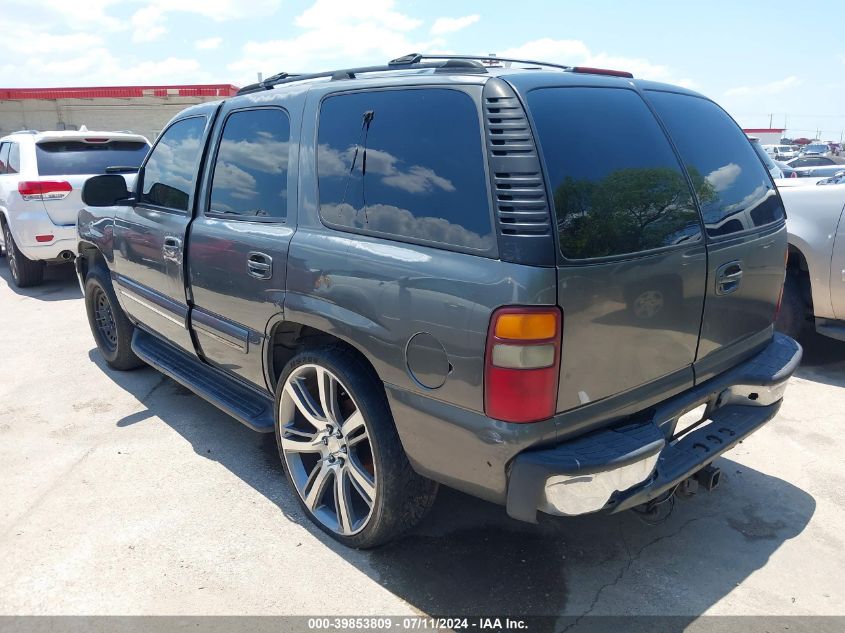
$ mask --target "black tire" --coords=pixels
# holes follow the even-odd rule
[[[87,275],[84,286],[86,311],[93,337],[101,354],[109,366],[118,370],[131,370],[144,365],[131,348],[131,343],[134,327],[120,306],[115,295],[109,274],[101,268],[95,267]]]
[[[801,274],[799,270],[789,269],[786,275],[780,309],[775,325],[777,330],[795,339],[800,338],[805,332],[807,328],[808,305],[804,295]]]
[[[3,221],[4,240],[8,263],[12,280],[17,287],[24,288],[38,285],[43,282],[44,270],[44,263],[40,261],[32,260],[23,255],[15,243],[10,229],[7,224]]]
[[[322,530],[336,540],[349,547],[363,549],[375,547],[391,541],[418,523],[430,509],[434,501],[438,487],[436,483],[421,476],[412,469],[399,438],[381,381],[370,366],[351,348],[338,344],[301,351],[290,360],[282,371],[276,391],[275,420],[276,441],[287,479],[306,515]],[[297,487],[282,446],[281,405],[286,382],[296,370],[308,369],[302,366],[318,366],[331,372],[340,382],[339,398],[348,397],[363,416],[373,467],[375,486],[375,497],[370,507],[370,514],[356,534],[342,534],[328,526],[309,509]]]

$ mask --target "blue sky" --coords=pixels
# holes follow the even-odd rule
[[[825,140],[838,140],[845,127],[845,4],[842,0],[709,2],[657,1],[473,2],[400,0],[5,0],[0,15],[0,87],[224,82],[240,85],[254,81],[258,72],[303,71],[378,63],[411,51],[512,54],[556,62],[608,66],[632,71],[636,76],[689,86],[720,102],[744,127],[772,126],[787,127],[794,136],[813,136],[818,129]]]

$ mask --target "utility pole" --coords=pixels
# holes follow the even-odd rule
[[[769,129],[773,128],[772,127],[773,114],[770,114],[769,125]]]

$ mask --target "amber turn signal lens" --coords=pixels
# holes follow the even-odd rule
[[[499,314],[495,324],[495,336],[500,339],[519,340],[546,340],[555,336],[557,328],[557,320],[554,313],[530,313],[528,314]]]

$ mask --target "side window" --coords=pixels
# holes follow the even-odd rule
[[[716,237],[772,223],[784,218],[784,210],[770,177],[744,133],[722,109],[711,101],[694,96],[654,91],[649,91],[649,97],[665,124],[680,153],[695,187],[708,236]]]
[[[0,146],[0,174],[7,174],[7,166],[10,147],[10,142],[3,142]]]
[[[144,168],[143,185],[140,202],[156,205],[182,211],[188,211],[189,198],[194,187],[195,172],[202,149],[202,137],[206,122],[206,117],[193,117],[176,122],[166,130],[152,151]]]
[[[287,112],[277,108],[235,111],[226,120],[215,163],[208,212],[248,218],[260,217],[285,218],[287,207],[287,186],[290,126]]]
[[[476,105],[469,96],[459,91],[447,89],[413,89],[353,93],[329,97],[321,104],[317,158],[321,217],[327,224],[404,239],[443,244],[474,250],[489,250],[494,244],[488,189],[484,168],[480,124]]]
[[[7,164],[7,173],[12,174],[16,174],[20,173],[20,147],[18,143],[13,142],[10,143],[9,156]]]
[[[632,90],[622,89],[573,87],[539,89],[529,92],[527,100],[534,119],[553,195],[560,246],[563,255],[569,259],[585,259],[633,254],[701,239],[700,220],[686,179],[666,136],[640,96]]]

